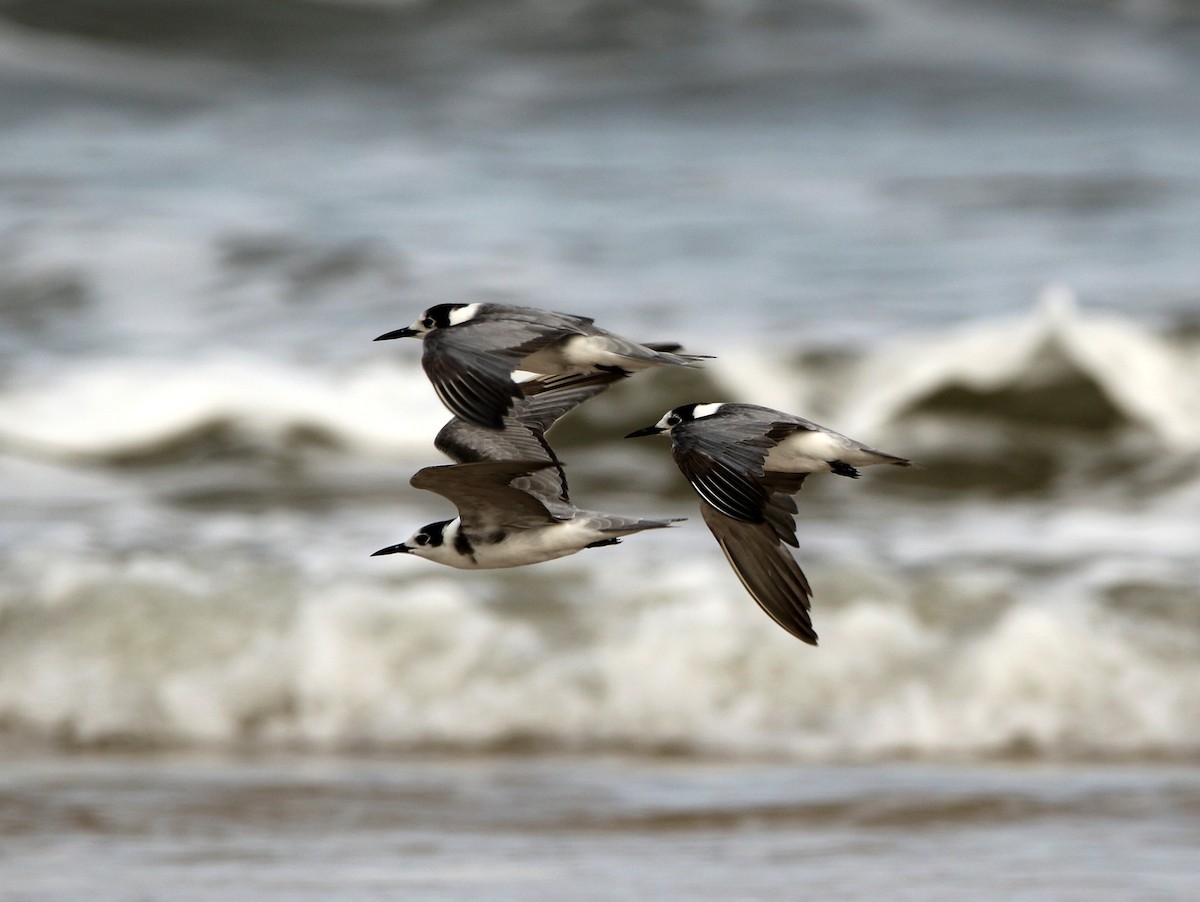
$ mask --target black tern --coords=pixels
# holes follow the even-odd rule
[[[582,510],[557,498],[541,497],[513,485],[514,481],[557,465],[547,460],[486,460],[477,462],[427,467],[417,472],[409,482],[415,487],[435,492],[449,499],[459,511],[459,517],[426,525],[404,542],[381,549],[373,555],[406,553],[461,569],[499,569],[547,561],[573,554],[584,549],[617,544],[622,537],[649,529],[664,528],[679,520],[655,520],[623,517]]]
[[[667,412],[657,424],[628,434],[627,438],[670,432],[674,460],[702,500],[700,512],[746,590],[777,624],[805,643],[818,644],[810,615],[811,586],[785,545],[798,547],[793,516],[798,512],[793,496],[810,473],[827,472],[857,479],[859,467],[883,464],[911,466],[907,459],[879,451],[801,417],[757,405],[738,403],[687,404]]]
[[[423,338],[423,366],[440,399],[453,414],[474,424],[498,430],[504,428],[503,418],[524,391],[513,378],[514,371],[546,375],[610,373],[621,377],[654,366],[687,366],[707,358],[697,355],[671,353],[621,337],[595,326],[590,318],[512,305],[484,303],[440,304],[426,310],[412,325],[380,335],[375,341],[409,337]]]

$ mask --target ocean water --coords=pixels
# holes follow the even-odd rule
[[[76,899],[346,899],[766,899],[803,892],[822,898],[866,899],[1181,900],[1194,896],[1196,819],[1200,808],[1200,782],[1192,769],[930,767],[912,764],[854,767],[670,761],[622,758],[495,757],[382,760],[272,757],[271,761],[90,757],[82,761],[9,764],[1,780],[4,895],[15,900]]]
[[[0,507],[0,884],[29,899],[80,899],[82,881],[106,877],[111,899],[161,898],[185,876],[203,896],[326,898],[520,898],[587,887],[580,897],[760,898],[801,881],[842,898],[959,898],[975,877],[991,897],[1183,899],[1198,881],[1196,769],[1200,740],[1200,19],[1195,4],[870,2],[649,4],[571,3],[24,2],[0,2]],[[494,299],[582,313],[621,333],[717,356],[698,371],[639,375],[573,413],[553,434],[582,507],[690,519],[679,526],[518,572],[464,573],[369,553],[451,513],[445,500],[409,487],[410,473],[441,460],[431,440],[447,416],[422,375],[416,343],[371,343],[433,303]],[[763,616],[726,566],[664,444],[619,439],[680,403],[745,399],[794,411],[920,464],[850,479],[810,479],[800,497],[799,558],[814,586],[818,650],[802,646]],[[661,859],[689,876],[674,883],[653,867]]]

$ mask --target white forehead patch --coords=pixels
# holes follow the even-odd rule
[[[717,413],[724,405],[721,403],[709,403],[707,404],[697,404],[693,409],[693,419],[699,419],[711,416]]]
[[[482,305],[479,303],[473,303],[450,311],[448,318],[449,324],[452,326],[461,324],[472,320],[479,312]]]

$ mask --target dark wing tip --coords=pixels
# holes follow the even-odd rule
[[[769,524],[751,524],[728,517],[708,505],[701,504],[703,518],[716,539],[739,581],[759,606],[776,624],[801,641],[816,646],[818,637],[811,623],[810,608],[812,591],[807,579],[791,554],[781,545]]]

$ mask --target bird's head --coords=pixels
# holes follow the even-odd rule
[[[439,560],[454,552],[452,544],[446,541],[450,538],[452,519],[428,524],[418,530],[404,542],[375,551],[371,556],[391,554],[411,554],[415,556]]]
[[[642,428],[628,434],[626,438],[640,437],[664,433],[697,420],[703,419],[717,414],[723,405],[718,403],[692,403],[671,409],[655,425]]]
[[[439,304],[428,309],[410,326],[395,330],[379,336],[374,341],[411,337],[422,338],[433,331],[462,324],[471,320],[478,314],[482,305],[477,303],[470,304]]]

